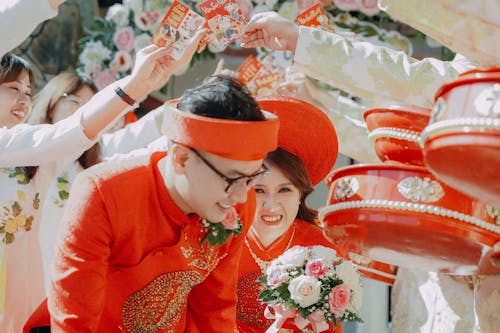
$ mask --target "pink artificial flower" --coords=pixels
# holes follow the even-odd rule
[[[282,283],[286,281],[287,276],[280,268],[276,266],[271,266],[267,271],[267,285],[272,289],[279,287]]]
[[[115,81],[115,76],[111,70],[107,69],[104,69],[106,70],[100,72],[95,75],[94,82],[96,86],[99,90],[101,90],[107,86]]]
[[[129,70],[131,68],[132,64],[132,58],[130,54],[128,52],[124,51],[118,51],[115,55],[113,60],[110,63],[110,69],[115,72],[125,72]]]
[[[134,32],[132,28],[130,27],[126,27],[124,28],[120,28],[122,29],[116,31],[113,37],[113,40],[117,48],[122,51],[131,52],[134,48],[134,40],[135,42]]]
[[[299,12],[300,13],[301,13],[314,5],[319,1],[315,0],[297,0],[297,4]],[[330,2],[331,4],[331,1]]]
[[[379,0],[358,0],[358,10],[359,10],[365,14],[371,16],[375,15],[379,12],[378,1]]]
[[[229,211],[224,219],[221,223],[222,223],[226,230],[236,230],[239,226],[239,220],[238,215],[235,208],[233,206]]]
[[[349,11],[358,10],[358,0],[334,0],[334,4],[340,9],[345,11]]]
[[[248,21],[250,20],[252,16],[253,8],[251,0],[236,0],[237,5],[238,4],[242,11],[242,13],[246,20]]]
[[[84,68],[85,73],[89,75],[89,76],[93,76],[98,73],[102,70],[102,68],[100,64],[86,64]]]
[[[156,27],[158,23],[159,19],[159,15],[157,12],[153,11],[148,11],[144,12],[136,13],[136,14],[134,18],[134,22],[139,29],[143,31],[153,31]]]
[[[306,265],[305,271],[306,275],[318,278],[322,277],[322,276],[328,272],[328,268],[323,262],[321,259],[312,259],[314,260],[309,260]]]
[[[334,287],[331,291],[328,297],[328,302],[330,307],[330,311],[334,314],[339,314],[343,312],[347,307],[349,303],[351,296],[351,292],[349,288],[346,284],[342,284]]]
[[[324,7],[331,5],[333,2],[333,0],[320,0],[321,5]]]

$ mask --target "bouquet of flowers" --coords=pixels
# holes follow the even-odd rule
[[[352,263],[339,258],[333,249],[321,246],[304,247],[296,245],[271,262],[264,276],[260,277],[259,281],[264,286],[258,298],[268,304],[265,315],[269,319],[275,320],[266,333],[276,333],[282,328],[289,328],[296,332],[322,332],[329,329],[330,325],[336,326],[339,321],[362,321],[357,312],[361,306],[362,292],[360,277]]]

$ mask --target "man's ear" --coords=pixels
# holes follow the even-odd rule
[[[187,162],[190,157],[190,152],[189,148],[179,144],[174,144],[171,148],[172,160],[173,168],[175,173],[178,174],[185,174],[186,170],[186,166]]]

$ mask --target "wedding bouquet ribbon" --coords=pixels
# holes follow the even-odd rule
[[[294,309],[285,310],[281,304],[266,307],[264,315],[267,319],[275,320],[271,326],[267,329],[265,333],[278,333],[280,329],[283,325],[288,319],[293,319],[295,326],[301,330],[305,328],[311,323],[312,328],[315,333],[319,333],[328,330],[329,326],[325,319],[323,314],[319,311],[312,312],[307,318],[303,318],[298,311]],[[273,310],[274,314],[270,311]]]

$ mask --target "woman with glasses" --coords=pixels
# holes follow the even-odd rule
[[[160,136],[160,128],[154,118],[163,110],[157,108],[153,114],[143,118],[137,123],[129,128],[125,128],[125,118],[134,112],[129,112],[116,120],[114,125],[105,133],[101,136],[100,140],[74,161],[70,162],[55,179],[49,187],[43,207],[40,237],[43,256],[45,283],[46,290],[50,281],[50,269],[52,261],[55,241],[66,202],[69,197],[71,187],[76,177],[81,171],[117,154],[124,154],[137,148],[142,148],[155,138]],[[71,116],[83,105],[89,101],[98,91],[90,78],[73,73],[66,72],[57,75],[48,82],[33,98],[33,109],[27,120],[30,125],[48,124],[54,124]],[[60,160],[65,160],[65,156],[60,156]]]
[[[297,99],[286,97],[276,97],[259,101],[261,108],[277,115],[280,120],[280,126],[278,140],[278,149],[268,154],[264,162],[268,173],[255,181],[254,186],[256,194],[257,207],[252,225],[246,237],[239,267],[237,320],[239,333],[264,333],[274,321],[264,317],[265,306],[258,298],[260,290],[257,280],[263,274],[272,260],[278,257],[291,247],[298,245],[304,246],[321,245],[339,250],[324,238],[322,231],[316,224],[317,212],[307,206],[306,200],[313,191],[315,186],[323,180],[333,167],[337,156],[337,137],[333,125],[325,114],[313,105]],[[331,326],[328,332],[342,332],[340,322],[336,329]]]

